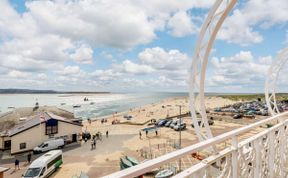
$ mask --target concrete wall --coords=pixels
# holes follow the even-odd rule
[[[4,149],[4,137],[0,136],[0,150],[3,149]]]
[[[27,151],[31,150],[43,142],[49,140],[49,136],[45,134],[45,124],[41,124],[41,130],[39,125],[38,125],[25,131],[11,137],[11,154],[15,154],[15,153]],[[77,134],[81,133],[82,129],[82,127],[81,126],[73,125],[68,123],[62,122],[58,122],[58,134],[55,134],[54,137],[57,138],[59,137],[68,135],[68,139],[73,134]],[[24,149],[20,149],[20,143],[26,143],[26,148]]]

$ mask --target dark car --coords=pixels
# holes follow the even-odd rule
[[[83,132],[82,135],[82,139],[85,140],[90,140],[91,138],[91,134],[88,132]]]
[[[241,119],[242,117],[242,115],[240,114],[235,114],[233,117],[233,119]]]
[[[211,125],[215,124],[214,123],[214,120],[210,119],[209,121],[208,119],[208,124]],[[198,120],[198,125],[200,126],[202,121],[200,120]],[[191,126],[194,128],[194,124],[192,122]]]
[[[158,124],[157,126],[160,127],[166,126],[164,125],[166,124],[168,120],[161,120]]]

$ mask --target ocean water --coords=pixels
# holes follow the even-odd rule
[[[131,108],[139,107],[148,104],[155,103],[167,98],[188,96],[188,93],[113,93],[109,94],[78,94],[73,95],[67,94],[4,94],[0,95],[0,114],[13,110],[13,108],[26,107],[34,107],[36,102],[38,102],[40,106],[56,106],[63,109],[73,112],[75,117],[84,119],[104,116],[106,115],[110,115],[116,112],[121,112],[129,110]],[[73,105],[82,105],[78,108],[73,108]],[[90,101],[84,101],[85,96]]]

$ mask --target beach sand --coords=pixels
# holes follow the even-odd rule
[[[146,105],[139,108],[134,108],[126,112],[120,113],[105,117],[97,118],[91,122],[91,124],[85,121],[84,124],[83,131],[87,131],[93,134],[99,131],[104,134],[108,129],[110,135],[135,135],[128,138],[121,140],[122,146],[118,148],[118,151],[106,153],[98,154],[93,157],[93,162],[82,170],[92,177],[102,176],[119,170],[119,160],[121,156],[128,155],[133,156],[139,160],[142,161],[151,156],[154,158],[170,152],[176,150],[173,145],[178,144],[179,133],[170,128],[162,127],[157,136],[154,132],[148,133],[147,138],[144,132],[142,134],[142,139],[139,138],[139,131],[147,126],[151,119],[158,119],[176,116],[180,114],[179,107],[178,105],[182,105],[181,113],[186,113],[189,111],[188,106],[188,97],[183,97],[181,98],[174,98],[163,100],[162,102]],[[192,122],[190,117],[184,117],[183,120],[187,125],[187,129],[181,133],[182,141],[182,148],[198,142],[194,129],[190,126]],[[215,120],[215,124],[211,128],[214,135],[218,135],[243,126],[242,124]],[[66,177],[71,177],[71,175],[80,174],[81,171],[72,168],[76,166],[80,168],[85,165],[83,162],[79,162],[79,166],[75,160],[71,164],[67,163],[63,165],[60,172],[54,175],[55,178]],[[207,109],[211,109],[235,103],[236,102],[218,97],[206,97],[206,103]],[[193,164],[200,162],[196,159],[188,156],[182,159],[184,168],[187,168]],[[133,118],[129,121],[123,117],[123,114],[132,116]],[[112,125],[111,122],[116,119],[119,120],[121,124]],[[101,123],[100,118],[107,118],[107,123]],[[178,162],[174,162],[170,164],[177,166]],[[204,152],[200,153],[207,156],[210,154]],[[229,143],[220,145],[219,148],[223,147]],[[99,168],[103,171],[95,171]]]
[[[179,98],[170,98],[157,103],[146,105],[139,108],[132,108],[128,111],[100,118],[94,118],[90,124],[87,120],[83,122],[83,131],[87,131],[93,134],[99,131],[103,134],[103,141],[98,141],[96,150],[90,150],[90,142],[86,143],[83,142],[80,147],[64,152],[64,163],[60,169],[50,177],[56,178],[71,177],[76,175],[80,175],[81,171],[85,173],[90,177],[100,177],[120,170],[119,161],[121,157],[126,155],[133,156],[141,162],[146,159],[154,158],[176,150],[179,142],[179,132],[169,128],[163,127],[158,131],[158,135],[154,132],[146,134],[142,131],[142,139],[139,138],[139,131],[144,128],[149,127],[148,124],[151,119],[162,119],[167,117],[175,117],[180,114],[179,105],[182,105],[181,110],[182,114],[188,112],[188,97],[183,97]],[[235,121],[227,116],[226,120],[220,116],[212,116],[215,117],[214,123],[211,127],[214,136],[230,131],[243,126],[246,123],[242,121]],[[182,148],[198,142],[195,131],[191,126],[192,121],[190,117],[184,116],[183,120],[187,125],[187,129],[181,132]],[[211,109],[235,103],[236,102],[218,97],[206,97],[206,103],[207,109]],[[182,159],[182,169],[185,169],[200,161],[188,155]],[[250,133],[241,136],[240,140],[248,137],[252,134],[261,131],[261,127]],[[220,150],[231,143],[228,142],[217,145]],[[204,150],[198,154],[205,156],[211,154],[209,151]],[[123,117],[124,114],[134,117],[129,121]],[[178,167],[178,160],[168,164],[173,166]],[[119,120],[121,124],[112,124],[112,120]],[[101,118],[106,118],[108,122],[101,123]],[[109,137],[105,138],[105,131],[109,131]],[[6,177],[14,177],[10,175]]]

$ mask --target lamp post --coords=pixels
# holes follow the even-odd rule
[[[182,105],[177,105],[179,108],[179,115],[180,113],[179,117],[180,121],[179,130],[179,149],[181,149],[181,129],[182,131],[181,126],[182,122],[181,111]],[[179,171],[181,171],[181,157],[179,160]]]

